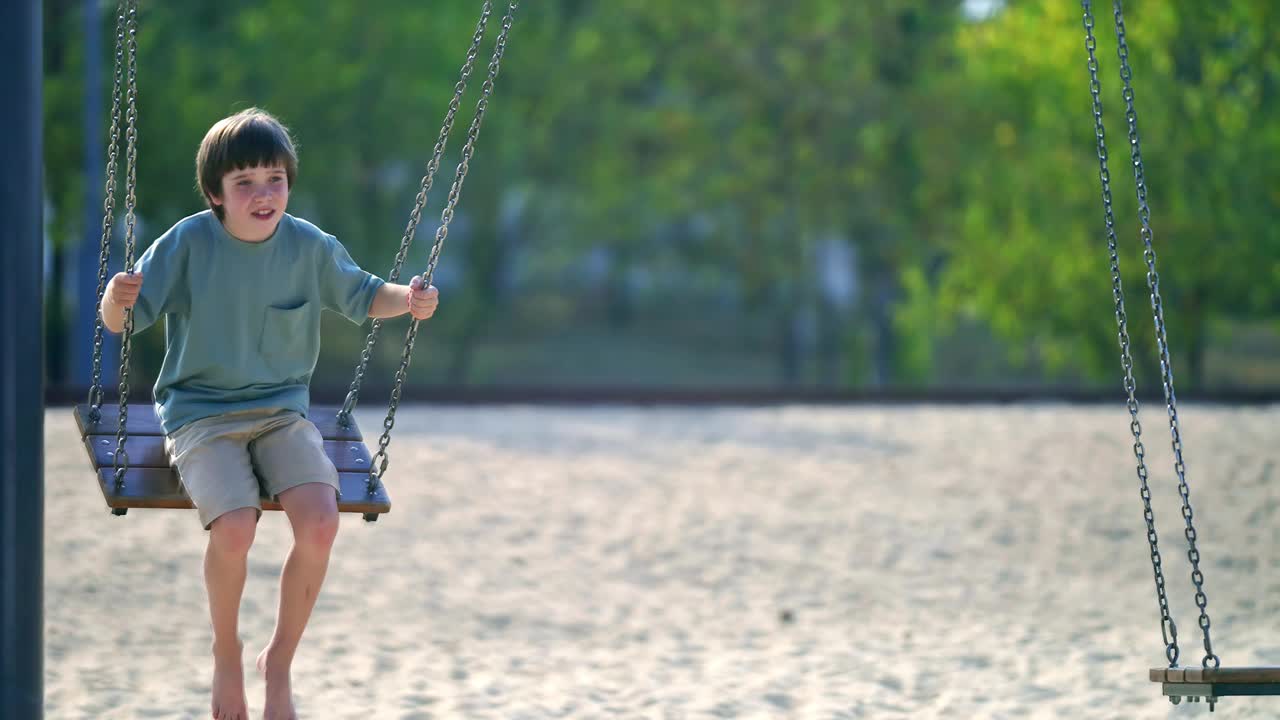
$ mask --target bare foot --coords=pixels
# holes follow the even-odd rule
[[[263,720],[297,720],[296,711],[293,704],[291,692],[289,672],[287,668],[282,670],[270,666],[269,657],[269,648],[262,651],[258,657],[256,664],[258,671],[264,676],[266,688]]]
[[[223,649],[215,645],[213,649],[215,667],[212,688],[211,717],[215,720],[249,720],[242,665],[242,644],[238,643],[232,649]]]

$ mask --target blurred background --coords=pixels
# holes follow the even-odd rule
[[[789,393],[822,396],[1023,392],[1121,396],[1119,357],[1080,4],[1055,0],[701,0],[543,0],[522,4],[437,272],[443,310],[419,336],[407,394],[564,393]],[[139,31],[138,252],[179,219],[204,208],[193,177],[196,146],[211,123],[244,107],[262,106],[292,128],[301,160],[289,210],[336,235],[364,268],[385,277],[392,265],[478,17],[480,1],[320,3],[307,0],[143,2]],[[1129,0],[1126,17],[1163,299],[1179,389],[1192,395],[1242,397],[1280,394],[1280,52],[1280,6],[1270,0]],[[51,395],[79,401],[89,384],[111,81],[115,2],[44,0],[48,371]],[[1099,3],[1097,35],[1124,282],[1141,388],[1159,393],[1159,376],[1109,3]],[[403,276],[424,271],[504,6],[498,3]],[[327,314],[324,346],[313,384],[317,399],[343,396],[368,330]],[[407,324],[402,318],[386,325],[364,387],[385,390],[392,381]],[[147,396],[163,352],[162,330],[135,339],[135,389]],[[122,265],[124,202],[119,199],[112,272]]]

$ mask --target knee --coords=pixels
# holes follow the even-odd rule
[[[295,543],[306,550],[318,552],[328,552],[335,540],[339,525],[339,518],[336,509],[318,512],[309,516],[294,529]]]
[[[247,555],[255,537],[257,521],[257,511],[252,508],[242,508],[222,515],[213,521],[210,528],[210,547],[220,554],[233,555]]]

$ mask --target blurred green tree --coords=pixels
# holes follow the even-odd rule
[[[957,175],[965,202],[951,209],[959,236],[943,273],[940,306],[952,315],[969,312],[985,319],[1014,347],[1038,346],[1051,368],[1079,367],[1094,377],[1114,377],[1117,353],[1100,193],[1080,3],[1014,3],[988,20],[967,26],[956,38],[964,61],[966,116],[962,131],[967,153]],[[1275,319],[1280,312],[1280,233],[1270,219],[1280,198],[1280,129],[1276,124],[1280,62],[1274,33],[1280,10],[1268,0],[1239,0],[1210,6],[1189,0],[1135,0],[1126,4],[1127,33],[1154,235],[1170,341],[1192,384],[1203,382],[1209,325],[1216,318]],[[1150,367],[1154,341],[1142,254],[1110,4],[1096,3],[1098,48],[1112,182],[1132,338]]]
[[[496,333],[547,339],[586,316],[623,328],[645,313],[695,333],[721,333],[716,319],[692,320],[727,302],[736,330],[769,343],[781,380],[844,385],[930,383],[961,320],[991,329],[1007,352],[1072,377],[1113,378],[1115,353],[1079,4],[1040,1],[999,4],[981,17],[963,0],[797,0],[784,8],[764,0],[622,0],[607,4],[550,0],[522,6],[438,278],[451,309],[431,325],[448,349],[427,360],[440,378],[484,381],[475,348]],[[144,5],[140,38],[140,206],[144,246],[156,232],[202,206],[194,182],[193,152],[209,124],[228,113],[255,104],[278,114],[297,135],[302,162],[292,208],[338,236],[362,264],[380,273],[390,266],[475,24],[479,2],[350,4],[235,0]],[[1239,0],[1210,7],[1187,0],[1130,0],[1129,32],[1170,337],[1193,379],[1201,378],[1211,324],[1225,318],[1267,320],[1280,313],[1280,235],[1267,218],[1278,204],[1277,162],[1275,6],[1266,0]],[[83,178],[81,124],[83,53],[78,1],[46,0],[46,182],[55,255],[86,233]],[[1151,338],[1110,20],[1103,11],[1098,29],[1115,190],[1135,339]],[[496,12],[405,272],[418,272],[424,265],[502,9]],[[321,370],[338,383],[355,358],[360,331],[335,325]],[[856,271],[852,303],[834,305],[819,276],[832,261]],[[596,260],[603,297],[572,283]],[[399,355],[392,323],[377,359],[385,365]],[[155,336],[141,343],[142,355],[160,349]],[[854,252],[829,253],[832,241]],[[108,49],[113,22],[102,23]]]

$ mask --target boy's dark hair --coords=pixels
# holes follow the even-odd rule
[[[221,181],[224,175],[235,170],[281,164],[286,170],[288,186],[292,189],[297,173],[297,156],[287,128],[270,114],[257,108],[249,108],[216,122],[206,134],[197,152],[196,163],[197,183],[206,202],[220,220],[226,215],[223,207],[212,202],[211,198],[222,198]]]

